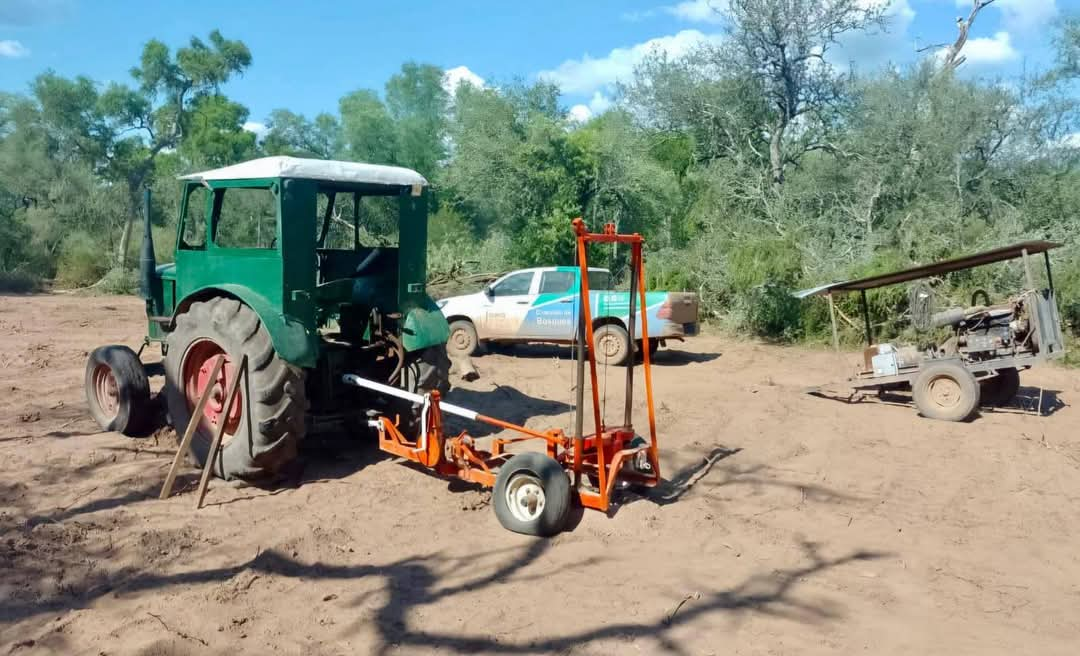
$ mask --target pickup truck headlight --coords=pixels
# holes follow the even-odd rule
[[[448,299],[442,299],[436,301],[436,304],[439,309],[441,309],[447,305],[448,301]]]

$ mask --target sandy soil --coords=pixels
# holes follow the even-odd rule
[[[732,342],[706,336],[658,355],[655,375],[665,485],[647,497],[629,496],[612,516],[583,512],[571,531],[545,541],[503,531],[480,491],[403,466],[361,444],[346,450],[311,449],[300,484],[267,490],[214,483],[203,511],[192,510],[196,470],[185,470],[177,497],[156,500],[174,446],[171,430],[143,440],[99,433],[86,411],[82,388],[84,357],[94,346],[111,342],[137,345],[142,336],[141,303],[134,298],[0,297],[0,654],[375,653],[746,654],[868,653],[879,654],[1075,654],[1080,643],[1080,440],[1075,429],[1080,380],[1076,372],[1047,368],[1023,374],[1024,385],[1045,385],[1050,416],[1039,419],[1014,411],[985,412],[972,423],[950,424],[920,419],[909,406],[872,401],[851,405],[802,393],[805,387],[837,378],[839,361],[833,353]],[[483,379],[456,389],[451,400],[536,427],[570,426],[570,363],[551,347],[477,358]],[[623,370],[611,371],[609,385],[619,387]],[[612,393],[610,412],[622,405]]]

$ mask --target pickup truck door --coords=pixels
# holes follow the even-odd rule
[[[530,339],[558,341],[571,341],[574,337],[576,322],[578,288],[577,281],[578,275],[577,271],[549,270],[539,272],[538,290],[525,320],[522,336]]]
[[[535,297],[535,271],[520,271],[509,274],[492,284],[489,289],[491,293],[485,295],[481,324],[477,326],[480,336],[486,339],[506,339],[519,338],[527,315]]]

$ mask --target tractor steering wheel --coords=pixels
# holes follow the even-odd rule
[[[982,305],[983,306],[988,306],[991,304],[988,292],[982,289],[978,289],[973,292],[971,299],[971,306],[974,307]],[[977,302],[980,297],[980,295],[985,302],[981,304]]]

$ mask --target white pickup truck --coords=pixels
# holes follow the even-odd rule
[[[437,300],[437,304],[450,324],[448,348],[452,355],[473,355],[483,341],[574,343],[577,323],[579,269],[575,267],[547,267],[513,271],[486,285],[481,292]],[[623,364],[632,353],[627,326],[629,311],[629,292],[613,291],[610,271],[598,268],[588,270],[597,363]],[[694,293],[654,291],[646,294],[650,354],[669,340],[681,340],[698,332],[698,297]],[[635,332],[640,350],[641,323],[639,306]]]

